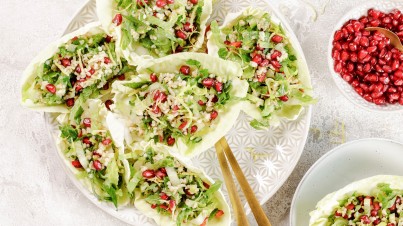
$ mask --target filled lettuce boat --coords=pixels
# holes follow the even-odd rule
[[[174,53],[185,51],[197,51],[203,43],[207,20],[212,12],[212,0],[120,0],[97,0],[97,12],[101,22],[106,30],[116,34],[118,38],[118,45],[123,51],[124,55],[132,65],[138,65],[146,59],[165,56]]]
[[[200,53],[180,53],[152,61],[138,68],[139,76],[130,81],[119,82],[113,84],[113,91],[115,95],[115,104],[110,107],[125,120],[129,135],[127,135],[129,144],[144,140],[150,140],[170,146],[184,155],[193,156],[207,149],[228,132],[235,122],[239,114],[241,105],[240,99],[245,97],[248,87],[247,82],[242,81],[238,78],[242,72],[238,64]]]
[[[318,202],[316,209],[310,213],[311,216],[309,226],[353,226],[366,225],[370,226],[374,225],[381,226],[398,226],[403,225],[403,206],[402,202],[403,192],[403,177],[399,176],[381,175],[361,180],[353,183],[335,192],[328,195]]]
[[[121,129],[113,123],[112,113],[108,112],[107,106],[101,100],[95,99],[90,99],[79,105],[77,111],[73,111],[69,114],[61,114],[56,118],[60,124],[58,137],[56,138],[59,151],[66,157],[67,166],[76,173],[78,178],[82,180],[87,187],[101,200],[111,202],[117,207],[127,205],[134,194],[134,188],[129,186],[130,174],[129,162],[123,158],[119,157],[125,153],[122,139],[110,131]],[[107,122],[112,120],[112,124]]]
[[[243,71],[242,79],[248,81],[249,85],[249,89],[243,110],[255,119],[250,124],[256,128],[266,127],[277,124],[279,119],[283,118],[292,119],[296,119],[304,106],[312,103],[309,73],[305,63],[293,48],[291,41],[281,26],[273,20],[268,13],[257,9],[248,8],[245,11],[227,16],[223,25],[219,28],[216,22],[212,22],[211,27],[211,33],[209,33],[208,49],[208,53],[219,57],[237,62],[241,64]]]
[[[134,205],[138,209],[147,216],[155,220],[158,225],[165,226],[187,225],[192,226],[203,226],[216,225],[229,226],[231,222],[231,217],[229,208],[220,190],[221,182],[214,182],[201,171],[190,166],[188,162],[183,160],[180,156],[170,154],[161,145],[159,148],[151,143],[142,142],[135,145],[132,149],[137,151],[128,156],[130,163],[132,155],[135,161],[133,165],[136,177],[135,181],[138,183]]]
[[[115,39],[105,33],[101,28],[99,23],[91,23],[80,29],[63,37],[49,46],[36,57],[25,70],[22,87],[22,105],[26,106],[33,109],[51,112],[68,112],[71,107],[73,107],[79,96],[83,95],[85,99],[90,97],[94,98],[104,91],[109,89],[109,82],[113,79],[123,80],[135,72],[135,68],[129,66],[116,50]]]

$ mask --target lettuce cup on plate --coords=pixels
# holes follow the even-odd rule
[[[91,23],[80,29],[63,37],[49,46],[34,59],[27,68],[24,73],[22,88],[22,105],[26,106],[33,109],[49,112],[68,112],[74,105],[80,95],[87,96],[84,98],[96,97],[109,87],[109,81],[116,78],[121,79],[128,77],[135,72],[135,68],[128,65],[126,61],[121,58],[119,53],[116,52],[115,39],[107,35],[101,28],[99,23]]]
[[[132,65],[139,65],[146,59],[162,57],[174,53],[185,51],[197,51],[203,43],[207,20],[212,12],[212,4],[211,0],[125,0],[121,1],[113,0],[97,0],[97,10],[98,16],[105,29],[117,35],[118,39],[118,45],[123,51],[124,55]]]
[[[220,190],[221,182],[210,179],[205,173],[198,169],[191,167],[190,163],[179,156],[169,154],[166,148],[160,145],[155,145],[150,142],[141,142],[130,148],[134,151],[130,154],[126,154],[129,162],[133,164],[134,175],[133,180],[137,183],[136,194],[134,203],[135,207],[149,217],[155,220],[158,225],[164,226],[189,225],[189,226],[230,225],[231,221],[231,216],[229,208]]]
[[[180,53],[152,61],[138,68],[139,76],[130,81],[119,82],[113,84],[113,91],[115,95],[115,103],[112,107],[113,111],[118,114],[125,120],[127,131],[129,133],[127,141],[129,144],[144,140],[152,140],[157,143],[161,143],[171,147],[183,155],[193,156],[209,148],[230,130],[239,115],[241,104],[240,100],[245,97],[248,86],[246,82],[239,79],[242,72],[238,64],[199,53]]]
[[[230,60],[241,64],[243,70],[242,79],[248,81],[249,85],[249,89],[243,110],[255,119],[250,124],[255,128],[264,128],[269,126],[278,124],[278,119],[285,118],[292,120],[297,118],[301,111],[303,106],[310,104],[313,102],[310,92],[311,88],[308,69],[294,49],[291,40],[278,22],[271,17],[269,13],[256,9],[249,8],[242,12],[228,15],[225,20],[222,26],[219,28],[216,22],[212,22],[207,46],[209,54],[217,56],[223,59]]]
[[[316,209],[310,213],[311,217],[309,226],[358,226],[360,225],[395,226],[403,225],[403,206],[402,202],[403,194],[403,177],[399,176],[380,175],[361,180],[353,183],[335,192],[328,195],[318,202]]]
[[[65,156],[67,166],[83,181],[85,186],[89,189],[101,200],[111,202],[117,207],[127,205],[134,194],[134,190],[128,187],[130,176],[130,169],[127,159],[121,159],[119,156],[124,154],[123,139],[119,139],[119,135],[116,136],[115,133],[110,133],[117,127],[112,123],[107,122],[112,120],[112,115],[101,101],[96,99],[90,99],[79,106],[79,111],[68,114],[62,114],[57,117],[57,120],[60,124],[60,128],[59,136],[56,138],[59,151]]]

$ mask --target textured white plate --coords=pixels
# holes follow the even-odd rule
[[[239,117],[236,124],[226,136],[232,149],[261,204],[265,203],[282,185],[291,173],[299,159],[303,150],[309,130],[311,113],[311,107],[305,109],[297,120],[293,121],[282,122],[279,127],[267,130],[256,130],[249,126],[249,117],[242,113]],[[152,221],[140,214],[132,207],[120,208],[117,212],[114,207],[107,203],[98,201],[74,176],[69,169],[65,167],[74,184],[81,190],[86,197],[92,201],[95,205],[119,219],[133,225],[153,225]],[[251,6],[265,9],[281,21],[286,30],[291,31],[290,27],[285,23],[285,19],[263,0],[224,0],[215,2],[212,18],[222,22],[228,13],[237,12]],[[213,148],[192,159],[195,166],[205,170],[208,175],[215,179],[222,179],[221,171]],[[66,33],[73,31],[90,22],[97,20],[95,9],[95,0],[90,0],[75,16],[66,30]],[[288,32],[294,47],[302,58],[303,64],[307,67],[305,59],[298,41],[293,33]],[[49,125],[53,125],[50,115],[46,115],[46,119]],[[250,211],[242,194],[241,197],[249,214]],[[228,196],[225,186],[223,186],[223,191],[228,201]],[[240,195],[242,192],[237,184]],[[59,153],[61,159],[65,158]]]
[[[368,9],[373,8],[380,10],[384,12],[389,12],[393,9],[398,9],[403,11],[403,1],[370,1],[364,4],[360,5],[348,12],[340,19],[338,23],[334,28],[329,39],[328,50],[328,63],[329,69],[334,80],[337,86],[344,96],[356,105],[367,110],[381,112],[403,111],[403,106],[398,104],[393,104],[395,105],[388,104],[384,106],[380,106],[373,103],[368,102],[356,93],[352,86],[342,79],[340,75],[334,71],[333,61],[332,56],[332,51],[333,45],[332,45],[334,34],[337,30],[341,28],[344,23],[351,19],[358,19],[362,16],[367,14]]]
[[[403,175],[403,165],[401,161],[403,154],[403,144],[390,140],[373,138],[371,139],[365,139],[354,141],[338,146],[323,156],[310,168],[301,181],[294,195],[291,207],[290,218],[291,226],[297,226],[308,225],[310,217],[309,213],[314,210],[318,201],[328,194],[338,190],[350,183],[368,177],[382,174],[391,175]]]

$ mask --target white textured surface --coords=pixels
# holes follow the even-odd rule
[[[61,35],[74,14],[85,2],[81,0],[31,0],[21,1],[3,0],[0,9],[0,39],[0,65],[1,69],[0,84],[1,103],[0,108],[0,137],[2,142],[0,164],[0,207],[1,225],[127,225],[97,208],[81,194],[69,180],[62,168],[46,131],[42,114],[26,110],[19,106],[19,81],[23,70],[36,53]],[[403,141],[403,128],[399,125],[403,118],[403,113],[372,113],[357,108],[340,94],[330,76],[326,60],[327,45],[333,26],[344,13],[364,0],[355,1],[345,0],[332,1],[326,0],[313,0],[304,4],[302,0],[292,0],[284,1],[270,0],[275,4],[281,4],[280,9],[285,12],[292,26],[300,39],[312,73],[312,80],[319,102],[314,108],[311,131],[305,150],[296,168],[288,180],[265,206],[273,225],[288,225],[288,214],[292,196],[299,181],[312,163],[337,144],[350,140],[367,137],[383,137]],[[254,5],[255,0],[242,1],[243,4]],[[230,0],[236,6],[242,0]],[[315,23],[308,18],[317,16]],[[344,134],[342,128],[346,128]]]

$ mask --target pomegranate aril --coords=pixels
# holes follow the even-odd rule
[[[67,67],[71,65],[71,60],[67,58],[63,58],[61,61],[61,64],[65,67]]]
[[[154,170],[149,169],[147,170],[146,170],[142,172],[142,176],[147,179],[153,178],[155,177],[155,173]]]
[[[95,160],[94,162],[93,160],[93,167],[96,168],[94,169],[98,171],[102,170],[102,164],[99,160]]]
[[[283,39],[283,37],[279,35],[275,35],[271,38],[271,42],[272,41],[275,43],[280,43]]]
[[[193,125],[191,128],[191,132],[190,130],[191,134],[192,134],[196,132],[198,128],[196,125]]]
[[[112,23],[113,23],[117,26],[118,26],[122,23],[122,19],[123,19],[121,14],[116,14],[112,21]]]
[[[55,85],[51,84],[47,84],[46,87],[46,88],[50,93],[55,94],[56,93],[56,89]]]
[[[184,65],[180,67],[180,72],[185,75],[189,75],[190,73],[190,67],[186,65]]]
[[[363,96],[364,92],[362,88],[360,87],[355,87],[354,90],[361,96]]]
[[[368,51],[367,51],[363,49],[361,50],[360,50],[358,54],[358,58],[359,60],[363,60],[368,54]]]
[[[366,101],[371,102],[373,101],[373,99],[370,94],[364,94],[363,97]]]
[[[214,84],[214,79],[212,78],[206,78],[202,80],[203,87],[204,86],[207,88],[211,88]]]
[[[178,30],[175,32],[176,36],[177,37],[184,40],[188,37],[187,36],[183,31],[179,30]]]
[[[399,79],[395,81],[394,80],[394,85],[399,86],[403,85],[403,79]]]
[[[223,84],[220,82],[215,82],[214,86],[216,91],[219,93],[221,93],[223,89]]]
[[[110,100],[106,100],[105,102],[105,106],[110,112],[111,108],[110,110],[110,105],[114,104],[113,103],[113,101],[109,99]]]
[[[384,105],[386,102],[385,98],[380,97],[382,98],[373,99],[373,103],[377,104],[378,105]]]
[[[168,137],[167,139],[167,143],[169,146],[173,146],[175,143],[175,138],[171,137]]]
[[[157,0],[156,2],[156,6],[160,8],[162,8],[167,5],[167,2],[164,0]]]
[[[262,61],[263,60],[261,55],[259,54],[255,55],[252,59],[252,61],[259,65]]]
[[[74,98],[70,98],[66,100],[66,104],[69,108],[70,107],[74,106],[75,101]]]
[[[213,120],[217,118],[218,114],[218,112],[214,110],[210,113],[210,120]]]
[[[150,75],[150,79],[152,83],[154,83],[158,81],[158,78],[156,74],[155,73],[151,73]]]
[[[80,160],[74,160],[70,163],[76,168],[82,168],[82,166],[80,162],[78,161]]]
[[[91,119],[89,118],[84,118],[83,121],[83,125],[88,128],[89,127],[91,127]]]
[[[377,50],[377,46],[371,46],[367,48],[367,52],[369,53],[373,53]]]
[[[357,51],[358,48],[356,44],[354,43],[350,43],[349,46],[349,50],[353,52]]]
[[[348,52],[346,51],[342,51],[341,54],[341,60],[343,61],[347,61],[348,60],[350,56]]]

